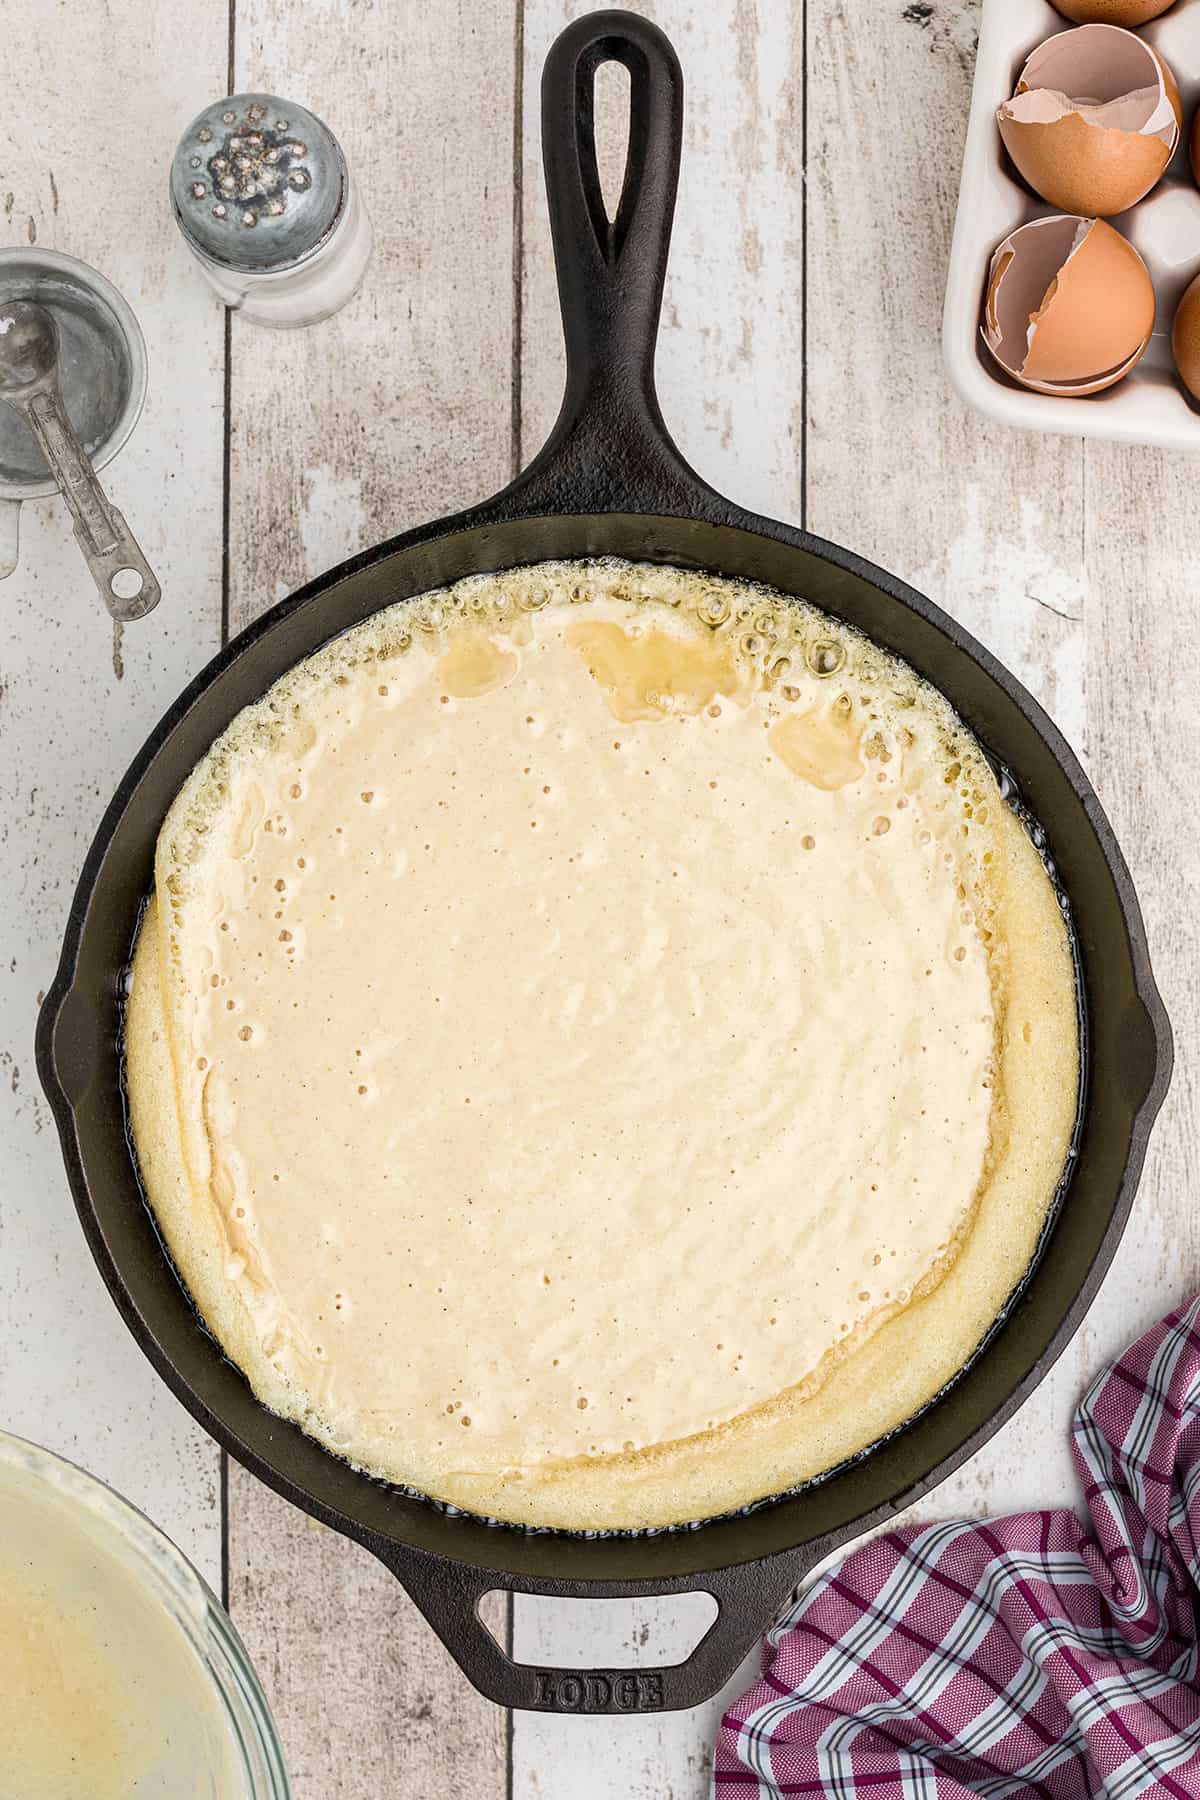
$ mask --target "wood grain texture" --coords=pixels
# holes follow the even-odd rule
[[[230,550],[230,619],[234,631],[300,583],[360,548],[497,490],[511,471],[514,0],[451,0],[441,5],[297,7],[286,0],[236,0],[236,87],[262,87],[315,108],[338,134],[374,225],[374,254],[359,294],[333,318],[307,330],[271,331],[232,319]]]
[[[1200,1166],[1196,1121],[1200,1113],[1200,964],[1196,950],[1196,897],[1200,889],[1200,841],[1195,830],[1195,771],[1200,753],[1200,648],[1196,620],[1195,458],[1091,443],[1084,446],[1087,480],[1089,766],[1129,864],[1146,919],[1154,969],[1174,1029],[1176,1057],[1173,1085],[1155,1134],[1131,1224],[1101,1297],[1086,1323],[1085,1365],[1091,1369],[1200,1286],[1200,1210],[1196,1203]]]
[[[436,7],[297,7],[284,0],[237,0],[235,87],[265,89],[314,107],[340,136],[373,222],[376,249],[362,290],[335,318],[306,331],[272,332],[232,319],[229,612],[236,630],[285,593],[360,548],[496,489],[510,474],[511,447],[514,10],[510,0],[459,0]],[[471,1690],[395,1581],[366,1553],[280,1502],[246,1473],[232,1466],[229,1473],[230,1608],[266,1681],[300,1800],[354,1800],[461,1793],[492,1800],[508,1787],[505,1716]]]
[[[504,1712],[478,1697],[388,1571],[371,1556],[239,1472],[231,1485],[231,1609],[275,1711],[297,1800],[375,1800],[416,1800],[460,1793],[484,1800],[499,1800],[507,1793],[507,1732]],[[507,1627],[507,1608],[490,1596],[484,1616],[502,1637]]]
[[[158,611],[124,632],[122,679],[114,663],[112,629],[58,499],[27,502],[21,512],[21,563],[0,592],[0,1089],[0,1425],[60,1450],[109,1481],[154,1516],[213,1581],[221,1579],[218,1456],[214,1445],[174,1400],[127,1335],[94,1267],[72,1208],[53,1126],[32,1062],[36,1007],[56,968],[67,911],[86,848],[120,774],[154,721],[219,643],[222,313],[192,269],[163,202],[166,171],[178,131],[223,80],[225,32],[221,16],[198,23],[184,0],[49,9],[19,2],[5,13],[5,42],[21,47],[0,114],[0,243],[58,249],[94,264],[118,286],[138,314],[147,340],[151,384],[145,413],[130,442],[102,477],[162,581]],[[114,119],[136,147],[114,165],[85,147],[111,145]],[[192,48],[184,60],[175,51],[185,33]]]

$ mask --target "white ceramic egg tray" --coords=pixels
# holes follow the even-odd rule
[[[943,343],[947,371],[965,402],[999,422],[1023,429],[1200,451],[1200,411],[1177,380],[1171,349],[1171,328],[1177,303],[1200,267],[1200,195],[1187,158],[1190,127],[1200,100],[1200,0],[1178,0],[1170,11],[1139,30],[1174,72],[1184,100],[1185,128],[1180,145],[1161,183],[1137,206],[1109,221],[1137,247],[1148,267],[1156,290],[1157,312],[1152,343],[1138,367],[1117,386],[1093,397],[1047,397],[1024,390],[1000,371],[980,339],[980,319],[991,255],[997,244],[1021,223],[1057,211],[1030,192],[1007,159],[996,125],[996,109],[1011,96],[1028,55],[1046,38],[1072,26],[1047,0],[984,0],[979,47],[945,304]]]

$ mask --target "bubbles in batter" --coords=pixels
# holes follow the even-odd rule
[[[160,845],[162,1009],[178,1055],[181,1153],[199,1221],[226,1218],[254,1192],[255,1252],[237,1286],[245,1323],[225,1345],[271,1403],[368,1467],[447,1497],[571,1464],[656,1453],[814,1392],[899,1309],[940,1282],[966,1240],[989,1172],[1004,1085],[995,1078],[1005,970],[991,943],[1003,859],[988,764],[943,700],[874,646],[801,602],[671,569],[576,563],[484,578],[384,611],[297,668],[226,732],[178,799]],[[769,1302],[785,1269],[805,1303]],[[334,1292],[337,1337],[319,1323]]]

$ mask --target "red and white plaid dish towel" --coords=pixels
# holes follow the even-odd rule
[[[1048,1800],[1134,1800],[1135,1795],[1197,1800],[1200,1789],[1200,1296],[1153,1328],[1095,1381],[1074,1418],[1074,1452],[1089,1515],[1086,1522],[1067,1510],[910,1528],[873,1540],[803,1592],[765,1640],[762,1677],[725,1714],[716,1747],[717,1794],[765,1800],[780,1796],[832,1795],[844,1800],[949,1800],[1038,1796]]]

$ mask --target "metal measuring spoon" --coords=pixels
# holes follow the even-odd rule
[[[141,618],[158,603],[162,590],[120,513],[106,497],[89,458],[67,417],[57,375],[59,335],[52,313],[33,301],[9,301],[0,306],[0,399],[13,407],[29,426],[73,515],[75,535],[109,614],[121,624]]]

